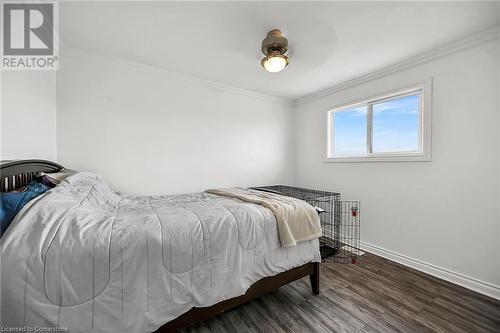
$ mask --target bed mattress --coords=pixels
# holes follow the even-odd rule
[[[1,240],[1,322],[4,327],[40,326],[67,329],[71,332],[150,332],[194,307],[205,307],[242,294],[255,282],[264,277],[274,275],[309,262],[320,262],[318,239],[301,242],[294,247],[280,248],[276,220],[271,211],[261,206],[207,193],[160,196],[133,196],[114,192],[100,176],[89,173],[77,173],[26,206],[18,215]]]

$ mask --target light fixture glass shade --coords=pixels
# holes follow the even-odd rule
[[[262,59],[261,63],[265,70],[269,72],[274,73],[282,71],[289,63],[289,60],[287,56],[279,54],[274,54],[276,55],[270,55]]]

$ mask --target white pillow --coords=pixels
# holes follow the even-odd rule
[[[63,169],[63,170],[53,173],[44,173],[42,174],[43,178],[49,182],[55,184],[53,185],[57,185],[61,182],[68,177],[77,173],[77,171],[69,169]]]

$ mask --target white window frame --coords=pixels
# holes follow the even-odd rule
[[[327,111],[327,124],[326,155],[325,162],[370,162],[383,161],[387,162],[420,161],[431,161],[431,124],[432,112],[431,108],[432,96],[432,80],[430,80],[401,89],[378,95],[374,97],[332,108]],[[393,99],[415,94],[416,92],[420,92],[419,132],[419,152],[373,153],[371,145],[373,141],[373,105]],[[334,157],[334,113],[362,106],[367,106],[367,155],[338,157]]]

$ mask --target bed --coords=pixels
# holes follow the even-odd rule
[[[321,259],[317,239],[301,242],[292,247],[280,247],[275,218],[271,211],[261,206],[204,192],[191,194],[160,196],[137,196],[114,192],[100,176],[91,173],[81,172],[68,178],[56,187],[28,203],[19,213],[1,240],[2,266],[2,326],[18,327],[33,326],[68,328],[70,332],[171,332],[204,320],[293,281],[309,276],[313,294],[319,294],[319,263]],[[2,193],[24,185],[42,173],[57,172],[64,167],[55,163],[41,160],[2,161],[0,185]]]

